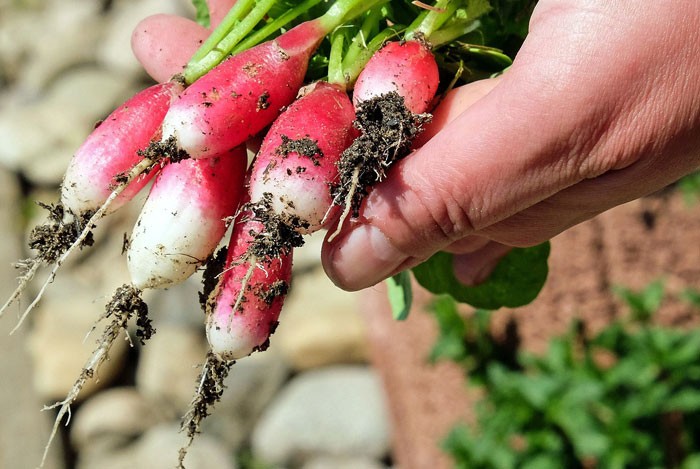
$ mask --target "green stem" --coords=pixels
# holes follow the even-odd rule
[[[439,0],[434,4],[434,9],[426,10],[419,15],[407,29],[406,35],[406,39],[411,39],[419,33],[426,38],[431,37],[434,32],[440,29],[453,15],[460,5],[456,0]]]
[[[331,47],[329,56],[328,71],[328,82],[333,84],[340,85],[344,90],[347,85],[342,64],[343,60],[343,52],[345,41],[345,36],[341,33],[337,33],[332,36],[331,41]]]
[[[351,65],[358,56],[362,53],[362,51],[367,49],[368,40],[373,37],[376,29],[378,29],[379,21],[384,17],[380,8],[376,8],[369,11],[364,20],[360,29],[353,39],[344,56],[343,62]]]
[[[183,75],[187,84],[191,84],[221,62],[225,58],[229,55],[231,51],[265,16],[277,0],[259,0],[254,2],[254,6],[248,12],[239,22],[238,18],[231,21],[232,25],[224,38],[217,42],[215,46],[200,59],[189,62],[184,71]],[[232,13],[240,3],[238,1],[226,17],[226,18],[233,17]],[[239,11],[243,11],[244,6]],[[250,0],[243,0],[247,2]]]
[[[284,27],[295,19],[300,15],[306,12],[323,0],[306,0],[293,8],[288,10],[282,15],[273,20],[247,37],[232,49],[231,53],[235,54],[252,47],[260,43],[276,32]]]
[[[322,28],[329,32],[342,24],[351,20],[361,15],[372,8],[380,4],[387,2],[389,0],[337,0],[328,10],[326,13],[319,18],[319,22]]]
[[[252,7],[256,0],[238,0],[217,27],[195,53],[187,64],[196,62],[204,58],[210,52],[215,49],[218,45],[235,26],[240,20]]]
[[[467,23],[458,23],[449,27],[432,32],[429,36],[431,45],[434,47],[438,47],[442,45],[447,44],[466,34],[467,34],[477,29],[482,23],[478,20],[474,20]]]

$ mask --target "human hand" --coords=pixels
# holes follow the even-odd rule
[[[324,245],[323,260],[326,271],[336,284],[350,291],[368,287],[393,274],[416,265],[440,249],[455,252],[455,274],[466,283],[479,282],[511,246],[531,246],[544,241],[566,229],[612,207],[658,190],[700,166],[700,38],[700,4],[693,0],[657,2],[652,6],[633,1],[595,2],[584,0],[540,0],[532,17],[529,34],[512,67],[501,78],[471,84],[456,90],[437,110],[422,147],[399,164],[368,196],[357,221],[345,225],[338,239]]]
[[[377,186],[365,202],[360,219],[345,226],[337,240],[324,246],[323,258],[326,271],[340,287],[359,290],[422,261],[438,250],[454,251],[456,275],[467,283],[479,282],[510,247],[535,245],[574,225],[616,205],[655,191],[697,168],[700,162],[700,64],[695,60],[700,50],[697,32],[700,25],[700,6],[692,0],[666,2],[645,8],[630,0],[602,4],[583,0],[540,0],[532,19],[530,33],[510,70],[502,78],[481,81],[456,89],[436,111],[433,123],[417,143],[423,147],[398,164],[388,179]],[[145,19],[135,30],[132,44],[136,55],[153,78],[163,81],[178,73],[209,31],[183,18],[158,16]],[[209,0],[213,25],[217,25],[234,0]]]

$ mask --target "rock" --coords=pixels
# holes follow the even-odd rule
[[[101,41],[104,17],[99,13],[100,2],[73,2],[57,1],[51,2],[39,13],[34,15],[31,30],[23,32],[29,43],[26,48],[26,61],[19,71],[17,83],[21,88],[20,93],[30,96],[37,96],[43,88],[62,71],[76,65],[94,61],[97,46]]]
[[[107,115],[134,90],[129,82],[94,67],[82,67],[61,75],[41,100],[29,102],[19,102],[12,105],[0,117],[0,138],[4,143],[0,148],[0,163],[13,169],[22,170],[32,182],[44,185],[58,185],[73,154],[88,135],[96,122]]]
[[[385,469],[386,466],[372,458],[362,457],[343,457],[321,456],[312,459],[305,463],[301,469]]]
[[[263,414],[252,435],[252,446],[254,455],[267,463],[279,465],[300,464],[314,456],[329,455],[351,457],[383,458],[389,450],[390,437],[386,409],[380,382],[372,369],[360,366],[339,366],[320,370],[310,371],[297,376],[275,399]]]
[[[368,356],[365,326],[358,314],[357,301],[357,294],[345,292],[336,287],[326,276],[322,269],[318,268],[308,274],[297,277],[292,284],[292,289],[283,309],[280,321],[280,325],[271,340],[271,347],[280,351],[295,369],[307,369],[337,363],[365,362]]]
[[[220,402],[216,404],[211,414],[203,423],[203,433],[217,436],[222,441],[232,448],[237,448],[250,436],[254,424],[265,407],[281,388],[289,373],[289,368],[279,355],[272,350],[268,350],[263,353],[257,353],[240,360],[233,366],[225,383],[226,388]]]
[[[178,451],[186,441],[185,435],[181,433],[177,425],[162,424],[151,429],[132,445],[115,452],[104,452],[100,454],[91,454],[86,458],[79,458],[76,469],[170,469],[177,467]],[[221,443],[207,435],[201,434],[196,437],[184,461],[185,466],[189,469],[235,469],[234,455],[229,453]]]
[[[119,251],[104,249],[96,252],[80,265],[60,271],[55,280],[48,288],[42,300],[31,315],[34,323],[28,339],[35,370],[35,385],[39,393],[47,399],[63,398],[75,381],[88,358],[93,352],[107,322],[95,323],[103,313],[105,305],[117,287],[129,280],[124,263],[114,260],[119,257]],[[129,343],[123,334],[112,344],[108,360],[104,362],[96,375],[97,379],[89,380],[78,398],[83,399],[96,390],[110,383],[122,369]],[[96,328],[87,339],[86,334],[95,324]]]
[[[80,407],[72,422],[71,431],[71,444],[78,452],[85,453],[117,448],[131,442],[157,423],[163,420],[163,416],[151,402],[146,399],[134,387],[121,387],[110,389],[100,393],[89,399]]]
[[[150,399],[167,405],[179,415],[183,414],[192,398],[197,386],[197,378],[200,372],[199,365],[203,363],[206,357],[207,347],[204,336],[200,331],[183,326],[171,324],[156,324],[156,333],[143,348],[137,370],[136,380],[139,390]]]
[[[16,321],[15,309],[11,307],[0,321],[0,372],[3,384],[0,388],[0,413],[2,420],[0,427],[0,468],[23,468],[34,467],[38,464],[49,434],[52,419],[50,413],[41,412],[43,403],[31,384],[32,378],[32,365],[31,360],[25,349],[27,330],[25,327],[12,336],[8,336]],[[0,166],[0,238],[3,244],[0,250],[0,305],[8,298],[16,284],[16,271],[10,267],[10,263],[15,262],[20,256],[20,229],[17,208],[20,203],[20,191],[13,175]],[[44,469],[56,469],[62,467],[62,458],[60,445],[53,445]]]

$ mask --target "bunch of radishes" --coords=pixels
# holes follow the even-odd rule
[[[150,191],[125,251],[133,284],[119,289],[104,315],[114,319],[69,397],[61,403],[57,423],[104,358],[117,333],[134,314],[146,325],[140,291],[147,289],[177,285],[209,261],[202,297],[211,352],[200,381],[215,389],[233,361],[265,348],[274,330],[290,283],[293,251],[309,233],[335,225],[339,229],[348,216],[358,216],[363,198],[375,183],[383,179],[392,164],[410,152],[412,139],[419,133],[437,96],[440,71],[432,48],[446,45],[479,27],[477,18],[489,10],[487,0],[440,0],[434,6],[383,0],[337,0],[312,19],[320,0],[305,0],[275,18],[270,16],[275,0],[239,0],[182,72],[166,83],[152,86],[130,99],[99,124],[75,155],[64,177],[60,204],[52,208],[49,222],[33,231],[30,244],[39,251],[36,258],[27,262],[22,284],[3,309],[16,298],[41,265],[54,265],[48,281],[26,311],[34,306],[60,266],[73,249],[87,245],[100,218],[124,205],[152,179]],[[197,430],[197,422],[206,415],[207,391],[201,385],[186,423],[191,438]],[[267,130],[253,163],[248,166],[246,142]],[[231,223],[232,227],[227,253],[213,254]],[[309,62],[323,79],[309,79]]]

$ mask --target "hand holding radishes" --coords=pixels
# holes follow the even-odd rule
[[[652,9],[640,9],[634,0],[594,4],[577,0],[541,0],[535,9],[529,34],[512,67],[500,79],[479,84],[472,95],[473,84],[455,92],[455,97],[437,110],[433,137],[395,169],[367,198],[360,223],[346,226],[339,239],[324,247],[324,267],[336,284],[350,290],[361,289],[416,264],[442,248],[466,254],[489,240],[513,246],[531,246],[607,209],[659,189],[700,166],[700,63],[692,58],[700,56],[700,3],[693,1],[658,4]],[[462,261],[479,263],[461,276],[469,282],[504,252],[489,245],[487,254],[467,256]],[[655,31],[655,47],[642,47],[651,31]],[[440,113],[448,114],[450,122],[440,119]]]

